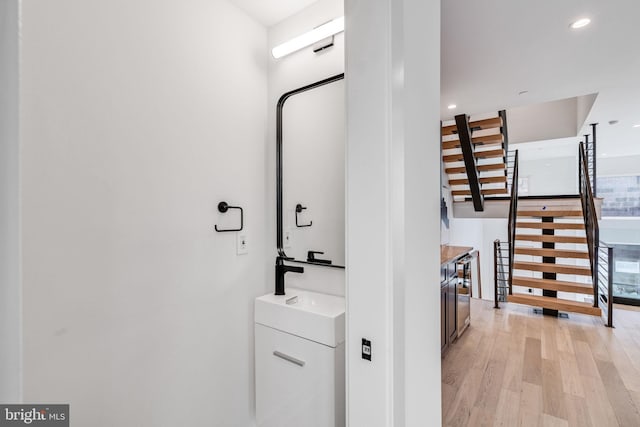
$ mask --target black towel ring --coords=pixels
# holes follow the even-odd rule
[[[243,231],[243,208],[238,206],[232,206],[228,205],[228,203],[223,201],[218,204],[218,211],[221,213],[226,213],[230,209],[236,209],[240,210],[240,228],[236,229],[219,229],[217,225],[214,226],[216,232],[224,232]]]

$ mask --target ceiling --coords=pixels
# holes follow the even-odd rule
[[[601,0],[486,0],[480,1],[458,0],[442,0],[441,101],[441,116],[444,121],[462,113],[473,115],[597,93],[597,97],[585,123],[598,122],[598,152],[611,157],[634,154],[640,155],[640,128],[633,128],[632,124],[640,124],[640,26],[637,21],[640,16],[640,0],[605,1]],[[313,4],[317,0],[230,0],[265,26],[271,26]],[[569,24],[581,17],[590,17],[591,24],[579,30],[570,29]],[[456,110],[448,110],[448,104],[457,104]],[[609,120],[618,120],[618,125],[608,125]],[[536,126],[546,126],[541,118]],[[579,134],[589,131],[585,127]]]
[[[291,16],[316,2],[318,0],[229,0],[239,7],[259,22],[267,27],[269,27]]]
[[[482,1],[442,0],[441,115],[444,120],[461,113],[474,114],[540,103],[594,93],[599,93],[585,123],[598,122],[598,139],[599,153],[606,153],[609,157],[640,153],[640,129],[631,126],[640,123],[640,58],[638,43],[640,39],[640,2],[633,0],[604,1],[600,0],[488,0]],[[593,22],[579,31],[570,29],[569,24],[581,17],[589,17]],[[619,120],[615,127],[608,124],[608,120]],[[456,110],[448,110],[448,104],[457,104]],[[542,119],[537,126],[546,126]],[[522,90],[529,93],[519,95]]]

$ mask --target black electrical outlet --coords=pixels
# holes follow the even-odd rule
[[[372,352],[371,347],[371,341],[368,340],[364,338],[362,338],[362,358],[366,360],[371,361],[371,356]]]

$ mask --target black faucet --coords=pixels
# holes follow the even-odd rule
[[[300,267],[285,265],[284,262],[286,260],[291,260],[294,258],[288,258],[281,256],[276,256],[275,275],[275,295],[285,295],[285,273],[289,272],[300,273],[304,273],[304,268]]]
[[[308,251],[308,254],[307,261],[313,263],[328,264],[328,265],[332,264],[332,261],[327,259],[320,259],[315,257],[316,254],[323,255],[324,253],[325,252],[317,251]]]

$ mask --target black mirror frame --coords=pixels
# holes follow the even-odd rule
[[[279,257],[288,258],[284,250],[283,245],[283,182],[282,159],[283,133],[283,109],[286,101],[292,96],[298,94],[338,81],[343,80],[345,75],[342,73],[299,88],[286,93],[281,96],[277,103],[276,128],[276,169],[277,187],[276,191],[277,203],[277,249]],[[309,264],[327,267],[344,269],[346,267],[332,264],[326,264],[290,259],[290,262]]]

